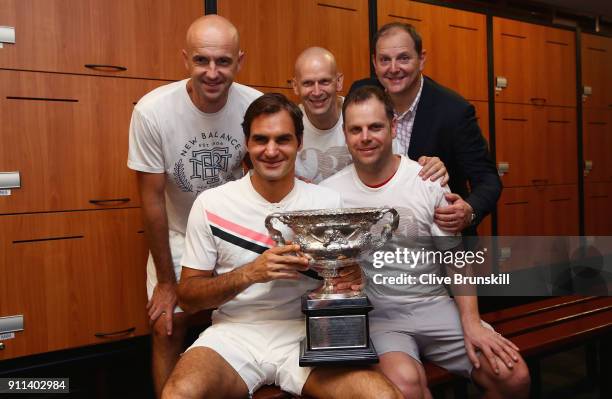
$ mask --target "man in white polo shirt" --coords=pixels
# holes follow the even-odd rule
[[[204,192],[196,199],[189,217],[179,292],[179,303],[187,312],[214,309],[212,326],[206,329],[180,359],[164,390],[163,398],[200,398],[205,397],[244,398],[256,391],[261,385],[274,383],[292,394],[314,397],[389,398],[401,397],[396,389],[379,373],[371,369],[299,367],[299,343],[305,335],[304,319],[301,313],[301,296],[321,283],[303,274],[308,268],[308,259],[300,255],[298,245],[273,246],[264,223],[266,216],[274,212],[341,207],[340,195],[333,191],[295,179],[295,160],[303,133],[302,112],[282,95],[273,93],[264,95],[252,103],[246,111],[243,126],[253,171],[241,179]],[[339,289],[350,288],[361,281],[359,269],[354,267],[351,274],[343,276]]]
[[[373,278],[373,261],[364,265],[368,281],[366,291],[375,308],[370,314],[371,337],[380,357],[379,369],[401,390],[405,397],[431,397],[421,361],[421,356],[453,372],[473,379],[485,392],[485,398],[527,398],[529,390],[529,372],[516,346],[480,321],[476,297],[465,292],[451,299],[442,283],[418,283],[403,285],[386,284]],[[407,248],[413,251],[433,252],[451,250],[461,243],[461,237],[444,230],[434,222],[435,208],[448,205],[446,197],[450,189],[419,178],[420,165],[405,156],[392,154],[392,142],[395,136],[395,123],[391,99],[378,87],[366,86],[349,93],[343,106],[345,138],[354,163],[320,184],[325,187],[332,187],[342,193],[345,207],[394,206],[400,215],[400,224],[393,237],[383,249],[390,252]],[[398,261],[387,263],[381,271],[387,276],[408,275],[442,275],[441,264],[427,258],[413,265]],[[454,264],[446,267],[450,273],[456,271]]]

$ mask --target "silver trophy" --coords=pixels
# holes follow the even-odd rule
[[[324,281],[323,287],[305,294],[302,298],[302,310],[306,317],[307,334],[301,345],[300,366],[307,366],[341,364],[360,364],[377,362],[378,358],[369,337],[368,317],[367,313],[373,308],[366,295],[359,291],[336,293],[332,282],[334,277],[338,277],[341,268],[358,263],[357,259],[362,252],[380,247],[389,239],[399,223],[399,214],[392,208],[342,208],[275,213],[266,217],[265,224],[272,239],[279,245],[285,245],[285,240],[281,232],[272,225],[275,220],[290,227],[293,231],[293,243],[300,245],[300,250],[310,258],[311,269],[315,270]],[[391,220],[383,226],[379,234],[371,233],[372,228],[387,214],[391,214]]]

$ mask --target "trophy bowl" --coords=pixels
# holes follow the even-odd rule
[[[285,240],[281,232],[272,226],[274,219],[290,227],[294,231],[293,243],[300,245],[300,250],[310,258],[311,268],[317,272],[324,281],[322,288],[309,294],[311,298],[328,299],[334,298],[338,299],[361,295],[361,292],[346,293],[334,293],[332,279],[338,276],[339,269],[356,263],[358,255],[364,251],[374,249],[381,246],[390,238],[393,231],[399,226],[399,214],[392,208],[347,208],[325,209],[273,213],[266,218],[265,225],[274,241],[279,245],[285,245]],[[379,236],[374,236],[370,230],[378,222],[388,213],[392,215],[391,221],[384,226]]]
[[[302,296],[302,311],[306,317],[306,336],[300,343],[299,366],[372,364],[378,362],[378,357],[369,336],[369,324],[368,313],[373,307],[366,295],[361,292],[336,293],[332,281],[337,276],[340,268],[355,264],[361,252],[382,246],[390,237],[399,224],[399,214],[392,208],[348,208],[296,211],[270,214],[265,221],[265,225],[274,241],[279,245],[285,245],[286,242],[281,232],[272,225],[276,221],[290,227],[294,233],[293,242],[300,245],[300,251],[310,258],[310,265],[324,280],[323,286]],[[391,220],[382,226],[380,233],[373,234],[370,230],[387,215],[391,214]]]

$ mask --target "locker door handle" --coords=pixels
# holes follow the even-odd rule
[[[99,64],[85,64],[84,67],[97,71],[102,72],[118,72],[127,71],[127,68],[122,66],[111,65]]]
[[[92,204],[99,205],[101,205],[111,203],[125,203],[130,201],[130,198],[117,198],[115,199],[93,199],[88,201]]]
[[[536,105],[544,105],[546,102],[546,98],[530,98],[530,101]]]
[[[111,338],[116,337],[127,336],[132,333],[136,330],[136,327],[130,327],[130,328],[123,330],[114,332],[102,333],[94,333],[95,337],[100,338]]]

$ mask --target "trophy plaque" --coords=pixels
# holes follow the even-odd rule
[[[275,213],[268,216],[265,223],[272,239],[279,245],[285,245],[285,240],[281,232],[272,226],[275,220],[290,227],[294,231],[293,243],[300,245],[301,251],[310,258],[311,268],[317,272],[324,282],[321,288],[306,293],[302,298],[302,311],[306,317],[306,336],[300,345],[300,366],[335,365],[352,365],[378,363],[378,357],[369,336],[368,312],[374,308],[365,294],[361,291],[335,292],[333,278],[338,277],[340,268],[356,264],[359,253],[380,247],[390,238],[393,231],[398,228],[399,214],[392,208],[342,208]],[[391,220],[383,226],[380,234],[373,234],[370,230],[387,214],[391,214]]]

